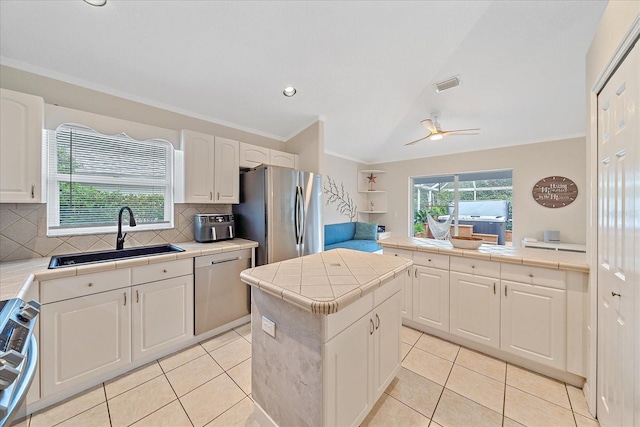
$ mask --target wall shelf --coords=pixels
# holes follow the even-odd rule
[[[366,194],[363,199],[362,204],[358,206],[358,214],[383,214],[387,212],[387,195],[385,189],[383,176],[387,172],[382,170],[367,169],[358,171],[357,182],[357,191],[361,194]],[[372,184],[374,189],[370,189],[369,180],[368,178],[372,173],[376,179],[376,182]]]

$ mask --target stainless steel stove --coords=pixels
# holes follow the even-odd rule
[[[0,426],[10,425],[23,403],[36,372],[38,347],[33,332],[40,309],[40,304],[33,300],[28,303],[18,298],[0,301]]]

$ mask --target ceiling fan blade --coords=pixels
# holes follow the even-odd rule
[[[474,129],[468,129],[448,130],[443,130],[442,133],[446,135],[459,134],[463,133],[464,132],[475,132],[474,135],[477,135],[481,129],[477,128],[472,128]],[[471,135],[471,133],[466,133],[466,135]]]
[[[429,135],[414,141],[410,142],[406,144],[403,145],[405,146],[409,146],[426,139],[428,139],[431,134]]]
[[[421,121],[421,122],[425,128],[429,130],[430,134],[437,133],[437,129],[432,119],[425,119]]]

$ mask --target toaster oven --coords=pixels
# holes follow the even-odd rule
[[[198,242],[205,243],[231,239],[235,237],[235,227],[233,214],[196,214],[194,217],[194,239]]]

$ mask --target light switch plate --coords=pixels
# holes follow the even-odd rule
[[[269,335],[275,338],[276,331],[276,326],[274,322],[263,316],[262,317],[262,329]]]

